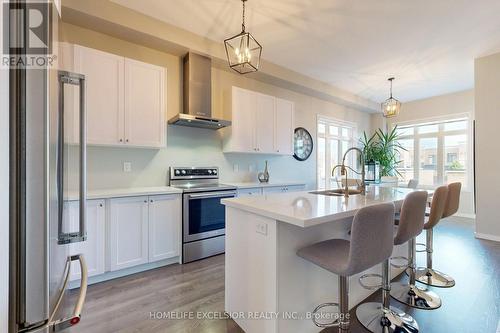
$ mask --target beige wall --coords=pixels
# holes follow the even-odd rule
[[[499,146],[497,139],[499,135],[500,111],[500,53],[492,55],[475,60],[475,105],[476,127],[476,169],[477,203],[476,236],[500,241],[500,224],[498,211],[500,199],[500,185],[498,174],[500,169]]]
[[[373,129],[380,127],[384,128],[386,125],[391,127],[398,123],[411,122],[435,118],[449,117],[453,117],[454,115],[469,114],[471,120],[474,120],[474,89],[432,97],[430,98],[403,103],[401,113],[396,117],[385,120],[381,114],[376,114],[372,115],[371,123]],[[471,179],[471,186],[462,191],[460,208],[459,213],[465,216],[474,216],[473,179]],[[470,160],[473,160],[471,155]],[[472,162],[470,167],[472,169]]]
[[[158,150],[102,147],[90,147],[88,151],[89,189],[102,188],[161,185],[166,183],[167,171],[168,166],[191,165],[216,165],[221,167],[221,175],[226,180],[256,180],[256,169],[262,170],[266,159],[270,162],[271,180],[304,181],[310,188],[315,187],[316,167],[316,159],[314,154],[305,162],[296,161],[293,157],[284,157],[242,154],[222,154],[220,133],[216,131],[173,126],[168,126],[167,135],[167,148]],[[317,115],[320,114],[357,123],[358,132],[365,130],[370,131],[370,118],[369,114],[311,96],[235,74],[226,70],[212,67],[212,108],[215,116],[222,116],[227,108],[231,90],[233,85],[266,93],[290,100],[295,103],[295,126],[305,127],[315,136]],[[167,85],[167,114],[169,119],[181,110],[181,57],[145,47],[100,33],[65,23],[62,28],[62,40],[94,48],[166,67],[168,72]],[[122,164],[125,160],[132,162],[132,173],[122,173]],[[239,171],[234,171],[236,164]]]

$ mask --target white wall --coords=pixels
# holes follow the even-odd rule
[[[498,215],[498,210],[500,198],[500,182],[497,174],[500,169],[499,146],[498,142],[500,118],[500,53],[492,55],[475,60],[475,104],[476,126],[476,175],[477,197],[476,234],[479,237],[492,239],[500,241],[500,225]]]
[[[9,99],[8,92],[8,71],[5,69],[0,69],[0,332],[8,332],[8,296],[9,254],[9,216],[8,212],[9,198],[9,176],[8,172],[9,158],[8,147],[9,149],[9,138],[8,103]],[[3,36],[3,24],[0,24],[0,36]],[[0,6],[0,17],[3,17],[3,6]]]
[[[432,97],[425,99],[407,102],[403,102],[401,113],[396,117],[387,119],[388,126],[391,127],[398,123],[410,122],[440,117],[445,117],[468,113],[472,121],[474,118],[474,89]],[[463,189],[461,196],[461,200],[459,212],[462,216],[472,217],[474,214],[473,183],[473,179],[471,179],[471,185],[467,189]],[[373,128],[384,126],[383,118],[381,114],[373,114],[371,122]]]

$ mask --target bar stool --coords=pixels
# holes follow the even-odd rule
[[[447,196],[443,195],[438,197],[434,194],[428,221],[424,224],[424,228],[426,231],[426,238],[425,251],[427,255],[426,261],[427,261],[426,267],[421,267],[416,269],[416,280],[424,284],[432,286],[446,288],[455,286],[455,280],[450,276],[437,270],[433,269],[432,255],[433,251],[433,229],[441,219],[453,215],[458,210],[461,186],[461,183],[453,183],[446,186],[441,186],[447,188]]]
[[[356,310],[356,315],[360,323],[368,330],[372,332],[419,332],[418,324],[412,317],[396,307],[390,306],[391,287],[390,282],[389,258],[383,263],[382,272],[382,303],[372,302],[360,304]],[[399,245],[403,244],[417,236],[423,229],[427,196],[427,191],[416,191],[407,195],[401,208],[401,217],[399,225],[393,239],[394,245]],[[436,295],[428,295],[423,293],[419,296],[419,300],[424,299],[433,301],[436,296],[440,303],[440,299]],[[359,280],[363,287],[362,280],[364,276]]]
[[[396,267],[403,267],[409,270],[409,283],[398,282],[392,283],[390,294],[396,300],[409,306],[420,309],[438,309],[441,305],[441,299],[437,294],[431,291],[421,289],[415,286],[415,270],[416,236],[422,232],[425,218],[425,212],[427,204],[427,191],[419,191],[408,194],[403,203],[400,216],[399,225],[394,241],[394,245],[400,245],[408,242],[408,264],[404,266],[392,265]],[[435,195],[439,196],[446,195],[446,187],[436,189]]]
[[[324,303],[316,307],[313,312],[313,323],[319,327],[339,327],[339,332],[347,332],[349,327],[348,280],[349,276],[359,273],[388,259],[392,253],[393,243],[393,226],[394,206],[391,202],[362,208],[358,211],[353,219],[351,237],[350,241],[342,239],[331,239],[302,248],[296,254],[328,271],[338,275],[339,283],[339,303]],[[319,310],[328,306],[338,307],[340,311],[338,318],[331,322],[324,324],[319,322],[316,317]]]

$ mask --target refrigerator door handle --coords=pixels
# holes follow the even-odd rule
[[[58,244],[64,244],[85,241],[87,237],[86,232],[86,138],[86,120],[85,97],[85,77],[84,75],[63,71],[59,71],[58,75],[59,83],[59,125],[57,155],[57,168],[58,216],[59,221],[58,224]],[[76,85],[79,86],[79,105],[80,111],[79,115],[80,125],[80,168],[79,191],[79,230],[76,232],[63,232],[64,185],[64,112],[65,108],[64,103],[64,84]]]
[[[28,329],[21,331],[24,333],[33,333],[48,329],[52,332],[57,332],[78,324],[81,319],[81,313],[86,296],[88,281],[88,269],[83,254],[68,256],[66,263],[65,270],[65,278],[61,290],[54,307],[48,319],[44,325]],[[81,276],[80,292],[76,303],[72,315],[68,317],[54,321],[54,318],[64,297],[69,282],[71,270],[71,262],[77,260],[80,262]]]
[[[77,324],[80,322],[82,309],[86,298],[86,294],[88,281],[88,271],[86,263],[83,254],[77,254],[69,257],[67,262],[68,268],[64,283],[63,288],[57,302],[53,312],[49,318],[48,326],[50,327],[52,332],[56,332],[60,331]],[[73,314],[69,317],[53,321],[53,317],[54,317],[58,309],[60,302],[63,297],[69,282],[71,262],[77,260],[80,262],[81,279],[80,292],[74,308]]]

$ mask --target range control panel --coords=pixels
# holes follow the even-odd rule
[[[208,179],[206,178],[218,179],[219,171],[217,167],[170,167],[170,179]]]

